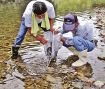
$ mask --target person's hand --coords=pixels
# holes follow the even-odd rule
[[[55,34],[58,34],[58,31],[57,31],[53,28],[49,30],[51,31],[51,32]]]
[[[55,30],[56,29],[52,28],[50,30],[53,34]]]
[[[46,45],[48,41],[46,39],[45,40],[43,36],[36,36],[36,40],[40,41],[44,46],[45,43]]]
[[[61,36],[61,41],[64,42],[66,41],[64,40],[68,40],[66,38],[62,37]]]

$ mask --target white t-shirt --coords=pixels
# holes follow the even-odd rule
[[[55,18],[55,13],[54,6],[49,2],[45,0],[34,0],[30,2],[27,6],[24,12],[22,17],[25,18],[25,26],[27,27],[31,27],[32,25],[32,18],[31,20],[32,16],[32,12],[33,4],[38,1],[44,2],[47,8],[48,17],[51,18]],[[39,23],[44,19],[40,19],[36,17],[37,23]]]

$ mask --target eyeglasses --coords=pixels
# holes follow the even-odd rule
[[[68,18],[64,18],[64,23],[67,24],[71,25],[75,23],[76,22],[72,19]]]

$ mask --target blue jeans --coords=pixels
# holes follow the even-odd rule
[[[26,26],[25,27],[25,23],[24,19],[22,19],[20,27],[18,34],[14,43],[14,47],[19,46],[20,46],[23,41],[27,31],[28,30]]]
[[[88,52],[92,51],[95,47],[95,43],[88,40],[83,39],[82,37],[76,36],[73,38],[74,47],[79,51],[82,51],[86,49],[87,49],[87,53]]]
[[[86,40],[81,37],[77,36],[76,36],[74,37],[73,38],[73,44],[75,45],[73,45],[76,49],[78,51],[82,51],[87,49],[88,52],[92,51],[95,47],[95,43],[88,40]],[[62,44],[66,47],[70,47],[72,45],[68,45],[64,43]]]

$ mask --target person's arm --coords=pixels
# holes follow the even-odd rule
[[[50,29],[52,29],[53,28],[54,20],[53,18],[49,18],[50,25]]]
[[[50,26],[50,31],[53,32],[56,30],[53,28],[54,23],[54,19],[53,18],[49,18]]]
[[[60,32],[58,30],[54,28],[54,19],[49,19],[50,25],[50,30],[53,34],[54,31],[54,34],[58,34]]]
[[[62,37],[61,41],[68,45],[73,45],[73,33],[69,31],[69,32],[63,34]]]
[[[35,37],[31,32],[31,27],[27,27],[28,29],[29,34],[34,37]]]
[[[35,35],[31,33],[31,27],[28,27],[28,31],[31,36],[32,36],[37,40],[41,42],[42,44],[46,44],[48,41],[44,39],[44,37],[40,35]]]
[[[89,41],[93,40],[93,28],[92,24],[91,24],[88,22],[87,22],[82,25],[80,25],[76,33],[76,35],[81,37],[85,39],[85,40],[89,40]]]
[[[52,31],[55,29],[53,28],[55,16],[55,11],[54,7],[52,3],[48,2],[48,4],[46,4],[47,8],[47,11],[49,19],[50,27],[50,31],[54,32]]]

